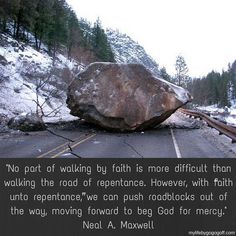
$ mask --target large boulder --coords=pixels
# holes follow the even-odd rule
[[[38,131],[42,131],[46,129],[46,126],[43,121],[40,117],[33,113],[23,113],[19,115],[10,119],[10,120],[8,123],[8,127],[15,130],[19,130],[25,132]]]
[[[143,66],[139,64],[94,63],[92,63],[72,81],[68,89],[67,99],[67,103],[72,115],[84,118],[86,121],[97,124],[105,128],[120,131],[141,130],[149,127],[153,127],[162,122],[166,119],[179,108],[191,100],[190,94],[184,89],[160,79],[155,78],[152,73]]]

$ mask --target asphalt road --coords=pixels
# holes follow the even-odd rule
[[[221,158],[226,157],[224,153],[202,136],[198,129],[171,129],[170,127],[148,130],[144,132],[126,133],[113,133],[87,127],[72,129],[49,128],[49,129],[57,135],[55,135],[47,131],[31,133],[27,135],[12,135],[0,138],[0,158],[81,158],[129,158],[194,158],[213,157]]]

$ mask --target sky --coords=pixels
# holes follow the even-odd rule
[[[160,67],[165,66],[169,74],[175,75],[175,62],[178,55],[183,56],[189,69],[189,75],[193,77],[201,77],[206,75],[213,70],[220,72],[224,69],[227,70],[229,63],[233,63],[236,58],[236,16],[235,12],[236,6],[236,0],[67,0],[68,4],[72,6],[78,17],[82,17],[91,22],[95,22],[98,17],[100,18],[103,28],[112,28],[128,35],[134,40],[138,42],[154,60],[158,63]]]

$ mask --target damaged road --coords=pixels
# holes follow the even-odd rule
[[[182,115],[177,113],[174,118],[172,117],[160,126],[143,132],[121,133],[113,133],[102,130],[87,124],[80,121],[79,125],[67,124],[50,126],[46,131],[23,134],[4,135],[0,137],[0,157],[4,158],[96,158],[162,158],[189,158],[194,157],[198,158],[205,157],[230,157],[230,150],[224,149],[218,143],[209,141],[209,135],[205,130],[200,121],[187,118]]]

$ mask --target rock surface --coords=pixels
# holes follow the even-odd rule
[[[41,131],[46,129],[46,127],[42,119],[35,114],[31,113],[26,113],[28,114],[22,114],[15,117],[11,119],[10,120],[8,123],[9,128],[26,132],[37,131]]]
[[[97,124],[105,128],[120,131],[142,130],[146,128],[153,127],[162,122],[166,119],[179,108],[191,100],[191,95],[184,89],[157,78],[148,70],[143,65],[137,64],[96,63],[92,63],[82,72],[78,76],[70,85],[68,89],[67,99],[67,103],[72,115],[81,117],[87,121]]]

